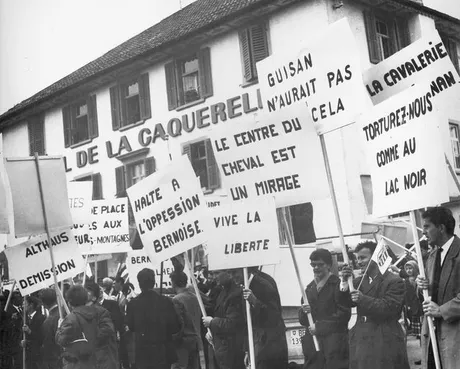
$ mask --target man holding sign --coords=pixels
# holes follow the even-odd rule
[[[442,369],[457,369],[460,356],[460,286],[458,282],[460,278],[460,239],[454,235],[455,220],[450,210],[443,207],[428,208],[422,215],[423,221],[423,232],[430,244],[437,247],[428,257],[426,264],[426,273],[428,280],[419,276],[417,278],[418,288],[430,290],[431,301],[424,301],[423,306],[425,315],[430,316],[434,319]],[[426,318],[422,327],[422,356],[423,368],[431,369],[435,367]]]
[[[363,272],[363,277],[353,280],[356,289],[349,294],[347,280],[354,275],[351,267],[345,264],[342,270],[342,277],[345,282],[341,282],[339,297],[340,304],[351,307],[357,306],[357,320],[356,324],[349,333],[350,340],[349,351],[349,369],[409,369],[404,332],[398,321],[401,315],[405,296],[405,285],[402,279],[387,271],[383,275],[379,269],[378,264],[371,259],[377,245],[370,240],[357,245],[356,249],[358,264]]]

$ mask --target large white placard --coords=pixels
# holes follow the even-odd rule
[[[46,232],[44,223],[43,210],[40,193],[35,159],[31,158],[7,158],[5,165],[9,180],[13,200],[15,232],[17,238],[19,237],[42,234]],[[72,226],[67,189],[67,181],[65,173],[65,169],[62,157],[41,157],[39,161],[41,176],[41,180],[44,202],[46,209],[48,227],[51,232],[63,230]]]
[[[161,274],[161,262],[153,263],[144,248],[140,250],[133,250],[127,254],[126,264],[129,275],[129,281],[134,285],[136,293],[140,293],[140,289],[137,278],[137,274],[144,268],[152,269],[155,273],[155,288],[160,288]],[[169,275],[174,271],[174,266],[170,260],[165,260],[163,263],[163,288],[172,288],[172,287]],[[188,275],[187,269],[184,269],[184,272]]]
[[[89,223],[91,215],[92,195],[92,186],[93,186],[91,181],[84,181],[80,182],[70,182],[67,184],[68,188],[68,195],[69,197],[68,201],[73,223],[76,224],[82,224]]]
[[[90,224],[82,224],[74,226],[75,237],[80,247],[83,254],[94,254],[119,253],[131,251],[130,243],[128,213],[128,198],[120,198],[118,199],[112,199],[92,201]]]
[[[187,156],[182,156],[172,162],[164,169],[154,173],[128,189],[127,191],[138,229],[143,245],[151,259],[160,262],[186,251],[205,242],[206,238],[206,233],[211,227],[211,219],[207,214],[207,208],[203,194],[189,160]]]
[[[365,90],[362,79],[362,71],[359,58],[360,53],[347,20],[344,18],[327,27],[324,31],[317,32],[317,37],[312,37],[311,42],[293,48],[293,53],[276,53],[257,63],[257,68],[263,104],[269,112],[286,110],[299,102],[305,109],[305,103],[314,123],[318,134],[326,133],[355,122],[356,118],[371,102]]]
[[[6,248],[5,251],[8,261],[10,277],[16,280],[22,295],[26,295],[47,287],[55,283],[54,282],[51,259],[48,240],[46,235],[42,235],[15,246]],[[84,271],[84,261],[74,238],[71,229],[57,233],[51,233],[51,240],[57,278],[58,282],[66,279],[71,278]]]
[[[434,104],[431,93],[420,89],[416,86],[401,93],[375,106],[370,113],[364,115],[358,124],[361,128],[360,135],[367,153],[372,179],[374,208],[373,215],[378,216],[385,216],[435,205],[443,203],[448,201],[447,175],[443,148],[441,142],[439,125],[448,123],[439,119]]]
[[[222,184],[227,191],[229,198],[233,200],[248,199],[262,199],[266,197],[275,197],[276,207],[288,206],[308,202],[314,199],[321,199],[329,196],[327,180],[320,146],[319,139],[308,116],[302,112],[302,107],[298,106],[288,110],[264,115],[259,124],[247,121],[232,125],[224,125],[214,128],[210,133],[214,154],[219,167]]]
[[[228,269],[264,265],[276,264],[280,262],[278,226],[275,206],[273,198],[267,198],[233,202],[212,208],[213,227],[208,239],[208,261],[210,270]]]
[[[423,80],[435,81],[440,77],[445,78],[445,76],[452,80],[458,80],[458,75],[437,31],[433,29],[433,32],[416,41],[363,73],[363,80],[373,103],[377,104]],[[439,89],[437,82],[434,88]],[[442,82],[441,88],[444,86],[444,82]]]

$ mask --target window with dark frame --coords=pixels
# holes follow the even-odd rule
[[[363,12],[365,26],[369,53],[369,58],[371,63],[376,64],[387,58],[403,48],[410,44],[410,40],[407,20],[389,14],[383,11],[377,11],[370,9]]]
[[[450,137],[453,155],[453,165],[454,169],[459,170],[460,170],[460,144],[459,125],[451,122],[449,123]]]
[[[293,238],[294,244],[304,244],[316,242],[316,236],[313,223],[313,206],[311,202],[290,206],[286,208],[276,208],[279,227],[279,240],[281,245],[288,245],[288,235],[284,226],[284,222],[282,213],[284,209],[286,209],[286,218],[288,227]]]
[[[183,154],[186,154],[189,158],[195,173],[200,179],[201,187],[211,191],[220,187],[220,176],[217,163],[214,154],[211,142],[209,139],[199,141],[183,145]]]
[[[63,108],[63,123],[65,147],[69,147],[75,145],[91,140],[98,137],[98,125],[97,114],[96,95],[91,95],[84,99],[80,100]]]
[[[266,58],[269,54],[268,43],[267,28],[265,22],[247,27],[239,32],[240,48],[243,62],[244,80],[247,83],[257,81],[258,77],[257,74],[256,63]]]
[[[441,32],[439,32],[442,41],[451,60],[454,66],[459,73],[460,73],[460,68],[459,53],[457,43],[454,39]]]
[[[151,109],[149,81],[149,74],[145,73],[137,77],[127,80],[120,81],[117,85],[110,88],[110,95],[112,119],[112,129],[115,131],[127,127],[129,127],[144,123],[146,120],[151,118]]]
[[[92,200],[102,200],[103,198],[102,183],[101,175],[100,173],[96,173],[94,174],[93,174],[75,179],[76,182],[92,181]]]
[[[44,115],[38,115],[32,117],[28,119],[27,125],[28,129],[29,147],[29,155],[33,157],[36,151],[40,155],[45,155],[46,153],[45,147],[44,126]]]
[[[182,106],[204,99],[213,95],[212,74],[211,70],[210,47],[205,47],[184,57],[178,58],[166,64],[165,65],[165,73],[167,89],[168,109],[173,110]]]

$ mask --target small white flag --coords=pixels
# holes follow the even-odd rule
[[[391,257],[388,252],[387,245],[383,242],[385,242],[383,238],[381,238],[372,256],[371,260],[373,260],[378,266],[381,273],[382,274],[384,274],[392,263],[392,261]]]

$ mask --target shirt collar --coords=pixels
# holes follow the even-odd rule
[[[445,244],[441,246],[443,250],[442,253],[448,254],[447,253],[451,246],[453,242],[454,238],[454,236],[452,236]]]
[[[33,318],[36,313],[36,311],[33,311],[30,315],[30,319],[34,319]]]

